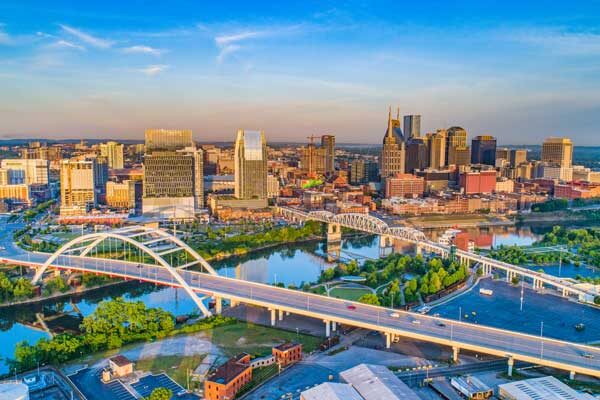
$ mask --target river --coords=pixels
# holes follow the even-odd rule
[[[100,301],[120,296],[130,300],[143,301],[148,307],[160,307],[176,315],[186,314],[196,310],[194,303],[181,289],[129,282],[124,284],[96,290],[80,295],[28,305],[0,308],[0,358],[13,357],[15,345],[24,339],[32,343],[48,335],[32,325],[36,320],[36,313],[42,313],[46,316],[65,314],[47,323],[53,331],[75,330],[81,320],[81,316],[90,315]],[[322,270],[335,265],[327,261],[325,244],[321,242],[314,242],[291,245],[284,245],[238,257],[218,261],[211,263],[221,275],[259,282],[293,284],[299,286],[303,284],[316,281]],[[474,233],[480,237],[487,235],[494,246],[515,244],[522,245],[530,244],[541,236],[545,231],[528,228],[503,227],[483,230]],[[345,240],[342,245],[340,256],[344,259],[354,258],[358,259],[377,258],[380,252],[378,239],[372,235]],[[5,362],[0,361],[0,373],[8,372]],[[439,232],[428,232],[428,235],[435,238]],[[563,266],[561,272],[566,273],[569,267]]]

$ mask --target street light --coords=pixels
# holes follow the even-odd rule
[[[544,358],[543,357],[544,344],[543,339],[543,321],[541,321],[540,334],[540,338],[541,342],[540,347],[540,359]]]

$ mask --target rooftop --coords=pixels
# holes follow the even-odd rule
[[[276,349],[280,351],[286,351],[301,345],[301,344],[293,342],[286,342],[274,347]]]
[[[132,363],[128,358],[122,355],[118,355],[108,359],[116,365],[120,367],[122,367],[128,365]]]
[[[327,382],[302,392],[302,398],[305,400],[363,400],[363,398],[353,389],[351,385],[339,383],[333,383]]]
[[[234,357],[230,358],[229,360],[217,368],[215,371],[208,375],[207,380],[217,383],[222,384],[226,384],[233,380],[242,373],[248,368],[250,368],[250,364],[246,362],[242,362],[244,358],[248,357],[248,353],[242,353]]]
[[[360,364],[352,368],[341,372],[340,376],[342,380],[352,385],[361,396],[366,400],[377,400],[381,399],[392,400],[396,399],[411,400],[420,400],[416,394],[392,372],[385,366],[369,364]]]
[[[499,390],[505,391],[510,393],[512,398],[519,400],[587,400],[594,399],[593,396],[583,393],[578,392],[571,388],[554,377],[550,376],[530,379],[507,383],[499,385]]]

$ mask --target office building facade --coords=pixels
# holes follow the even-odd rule
[[[240,129],[237,133],[234,152],[235,168],[235,197],[238,199],[250,200],[251,199],[267,199],[267,146],[264,132],[260,131],[253,131]]]
[[[325,175],[330,176],[334,175],[335,171],[335,135],[321,135],[321,146],[325,152],[325,158],[324,162],[325,168]]]
[[[496,154],[496,139],[493,137],[488,135],[476,136],[472,141],[471,150],[471,164],[482,164],[495,166]]]
[[[97,205],[96,188],[96,179],[98,166],[95,159],[77,160],[71,159],[69,160],[62,160],[60,166],[60,182],[61,198],[60,215],[82,215]]]
[[[545,139],[542,146],[541,158],[542,162],[557,164],[562,168],[568,168],[572,166],[573,144],[569,138],[558,138],[553,137]]]
[[[414,138],[419,138],[421,135],[421,115],[407,115],[403,117],[403,122],[404,134],[407,140]]]

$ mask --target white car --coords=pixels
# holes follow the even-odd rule
[[[416,325],[420,325],[421,321],[420,323],[420,320],[414,319],[410,322]]]
[[[400,314],[396,312],[392,312],[390,315],[390,317],[395,318],[399,318],[400,316]]]

